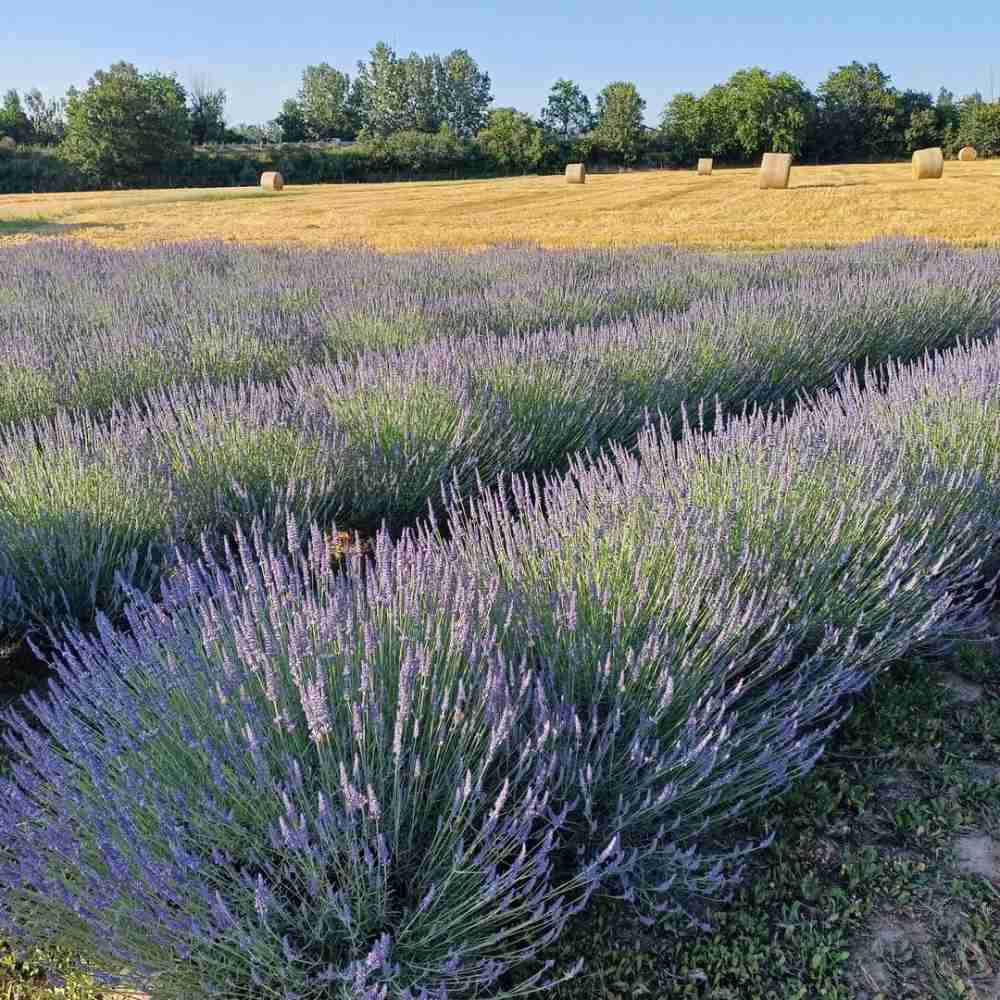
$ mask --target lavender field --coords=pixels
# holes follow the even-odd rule
[[[0,252],[0,647],[34,646],[59,677],[8,714],[0,777],[0,938],[72,949],[101,977],[163,997],[384,998],[511,997],[579,972],[548,957],[596,894],[624,898],[648,922],[726,893],[759,843],[727,841],[726,832],[810,771],[857,694],[902,656],[942,652],[982,633],[993,594],[1000,508],[1000,253],[882,240],[845,251],[807,251],[741,259],[663,250],[549,252],[513,247],[470,256],[443,253],[402,256],[203,244],[118,252],[43,242]],[[361,533],[369,549],[337,557],[330,542],[340,530]]]

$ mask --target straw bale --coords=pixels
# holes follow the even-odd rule
[[[697,165],[697,173],[700,175],[711,175],[713,168],[713,158],[699,158]]]
[[[919,149],[912,154],[912,174],[914,179],[938,179],[942,177],[944,161],[942,148],[938,147]]]
[[[567,165],[565,175],[567,183],[576,184],[581,184],[585,183],[586,177],[586,168],[584,163],[572,163]]]
[[[959,150],[958,156],[958,160],[964,162],[969,162],[977,159],[977,150],[971,146],[966,146]]]
[[[260,185],[264,190],[279,191],[283,189],[284,183],[283,178],[280,172],[272,171],[262,173],[260,181]]]
[[[765,153],[762,160],[759,183],[760,189],[784,189],[788,187],[792,159],[792,155],[787,153]]]

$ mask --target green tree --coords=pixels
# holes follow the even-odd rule
[[[4,96],[3,102],[0,106],[0,135],[8,138],[19,144],[29,142],[33,139],[33,134],[31,122],[23,107],[19,93],[16,89],[9,89]]]
[[[65,102],[56,99],[46,100],[38,88],[33,88],[24,95],[24,109],[30,123],[32,142],[42,145],[55,145],[61,141],[65,133]]]
[[[305,115],[301,106],[295,99],[286,99],[283,103],[281,111],[273,121],[280,135],[276,141],[285,142],[304,142],[308,137]]]
[[[438,55],[423,57],[414,52],[402,61],[406,99],[406,120],[408,128],[416,132],[436,133],[445,121],[446,115],[441,88],[444,67]]]
[[[598,118],[594,136],[599,147],[621,162],[627,164],[637,161],[643,152],[645,135],[643,116],[645,102],[640,96],[635,85],[631,82],[619,81],[608,84],[597,97],[597,110]]]
[[[933,99],[930,93],[909,89],[896,93],[896,143],[891,155],[902,157],[910,155],[915,149],[941,145],[941,127]]]
[[[799,155],[803,149],[814,106],[813,98],[800,80],[788,73],[780,72],[773,75],[757,66],[735,72],[723,87],[723,100],[729,109],[727,117],[733,128],[733,137],[740,152],[745,159],[754,159],[766,152],[785,152]]]
[[[455,136],[468,139],[478,133],[486,122],[489,107],[492,102],[491,81],[488,73],[480,69],[477,63],[465,49],[455,49],[442,60],[439,81],[439,92],[444,122]]]
[[[297,103],[301,109],[307,137],[314,140],[324,140],[353,138],[357,132],[357,123],[349,105],[350,77],[346,74],[324,62],[317,65],[307,66],[303,72]]]
[[[379,41],[371,51],[368,63],[358,62],[358,87],[355,99],[359,107],[362,127],[361,136],[386,136],[405,129],[407,125],[407,85],[405,68],[393,49],[387,43]]]
[[[545,125],[564,138],[579,134],[588,130],[593,126],[593,117],[589,99],[579,86],[569,80],[560,78],[553,84],[545,107],[541,113],[541,119]]]
[[[185,90],[175,77],[157,73],[140,74],[133,64],[118,61],[106,71],[97,70],[82,93],[71,93],[67,105],[67,127],[63,147],[69,161],[101,183],[119,184],[147,182],[162,175],[170,162],[188,154],[190,150],[190,123]]]
[[[692,92],[680,92],[672,97],[665,107],[661,117],[660,127],[663,138],[670,149],[673,161],[679,164],[689,163],[710,152],[710,126],[704,102]]]
[[[486,126],[478,134],[477,141],[487,157],[492,160],[501,171],[507,173],[526,173],[538,168],[546,156],[545,134],[542,128],[529,117],[513,108],[498,108],[490,112]]]
[[[226,130],[224,111],[227,98],[225,89],[211,90],[204,78],[196,78],[190,85],[189,94],[191,133],[192,141],[198,144],[220,142],[224,141]]]
[[[949,155],[954,155],[958,150],[957,137],[960,121],[960,111],[953,92],[943,87],[939,90],[935,103],[935,107],[941,136],[941,144]]]
[[[897,94],[890,84],[890,78],[874,63],[864,65],[857,61],[832,71],[819,87],[821,151],[825,158],[839,161],[860,160],[872,161],[886,159],[893,155],[900,142],[897,126]]]
[[[913,111],[910,116],[910,122],[904,132],[905,150],[911,153],[917,149],[942,145],[942,135],[936,110],[932,108]]]
[[[978,154],[983,157],[1000,157],[1000,101],[992,102],[984,102],[978,94],[960,102],[960,119],[957,137],[957,146],[970,145],[976,148]]]

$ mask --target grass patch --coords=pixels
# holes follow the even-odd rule
[[[45,229],[53,224],[51,219],[40,216],[30,216],[31,217],[0,218],[0,237],[5,236],[19,235],[23,233],[30,233]]]
[[[665,917],[656,927],[643,928],[614,900],[595,903],[558,947],[562,954],[586,954],[589,960],[583,977],[554,994],[561,1000],[615,1000],[636,997],[718,1000],[904,1000],[989,998],[1000,981],[1000,898],[996,881],[963,869],[963,844],[988,838],[1000,850],[1000,656],[967,647],[948,668],[980,691],[978,701],[962,701],[941,684],[942,664],[901,663],[864,693],[853,715],[815,771],[766,818],[778,831],[772,847],[751,861],[743,886],[731,903],[703,910],[712,930],[701,934],[676,917]],[[758,837],[766,830],[763,818],[742,832]]]

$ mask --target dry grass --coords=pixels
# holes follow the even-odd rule
[[[478,181],[286,187],[281,197],[254,188],[0,196],[0,244],[55,235],[70,236],[113,247],[161,241],[216,238],[264,243],[289,241],[312,245],[364,242],[387,251],[443,246],[473,249],[505,242],[527,242],[552,247],[664,244],[732,250],[757,250],[856,243],[880,235],[905,235],[945,239],[964,246],[1000,244],[1000,160],[945,164],[944,178],[931,187],[911,178],[909,163],[879,165],[795,166],[787,191],[759,191],[757,168],[715,170],[709,187],[692,170],[589,175],[585,186],[567,184],[563,175]]]

